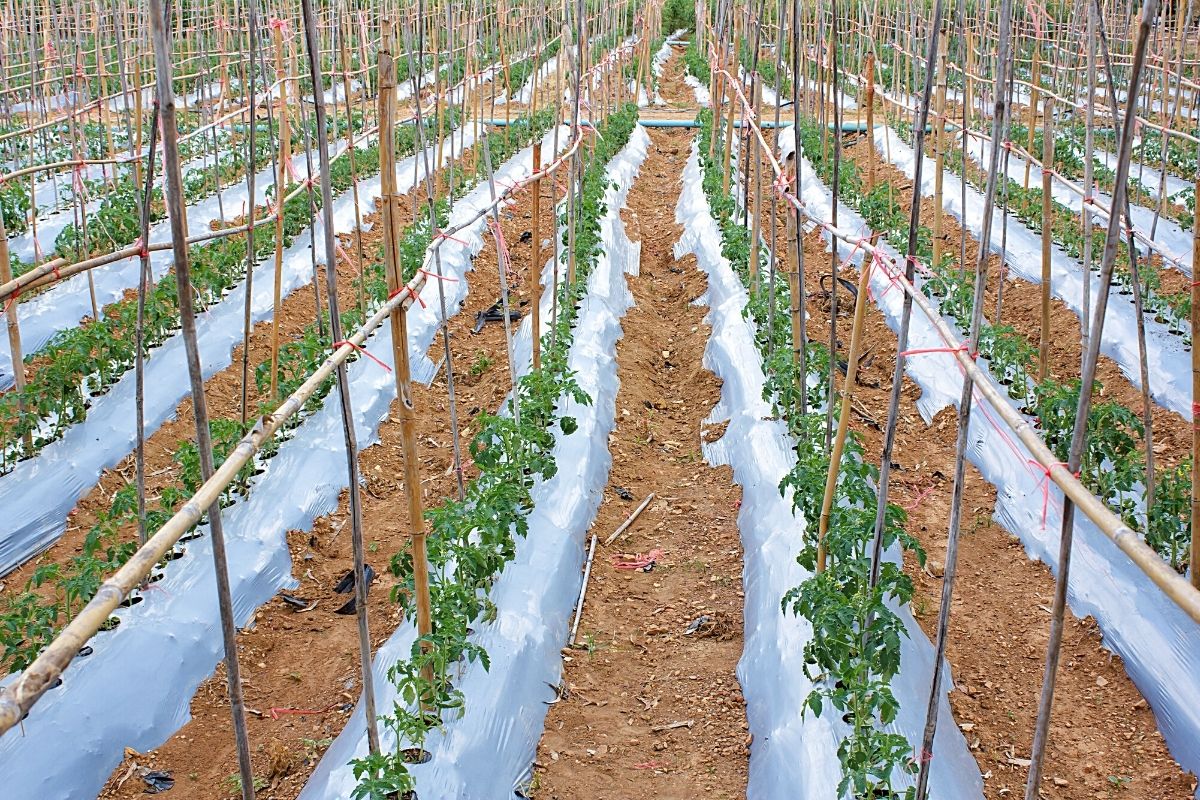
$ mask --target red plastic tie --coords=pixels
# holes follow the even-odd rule
[[[430,272],[423,268],[419,268],[417,272],[425,276],[427,280],[429,279],[438,280],[446,282],[458,282],[458,279]]]
[[[362,347],[349,340],[343,340],[333,343],[332,347],[335,351],[344,345],[348,345],[355,350],[361,353],[376,362],[379,366],[383,367],[386,371],[391,372],[391,368],[377,357]]]
[[[1044,466],[1038,461],[1031,459],[1027,459],[1028,463],[1044,474],[1039,484],[1043,494],[1043,499],[1041,515],[1041,528],[1045,529],[1047,517],[1048,505],[1050,491],[1049,486],[1051,475],[1051,467]],[[1056,462],[1050,466],[1059,466],[1066,467],[1069,465],[1064,462]],[[1078,478],[1080,474],[1078,471],[1073,474]]]
[[[912,502],[904,506],[905,510],[913,513],[917,508],[922,500],[924,499],[936,489],[936,485],[931,485],[919,493]]]
[[[646,570],[647,567],[651,567],[661,560],[665,555],[662,550],[655,548],[645,554],[638,554],[629,560],[620,555],[611,556],[614,568],[624,570]]]
[[[413,301],[419,304],[422,309],[427,307],[419,294],[414,291],[410,285],[407,284],[397,289],[389,294],[387,300],[390,301],[396,297],[402,295],[407,292],[412,297]]]
[[[13,303],[17,301],[21,293],[20,286],[13,291],[3,308],[3,313],[7,314]]]
[[[432,238],[437,239],[446,239],[457,243],[465,247],[470,245],[467,242],[446,232],[439,232]]]
[[[915,355],[938,353],[949,353],[966,352],[974,360],[978,358],[978,351],[971,351],[968,344],[964,343],[957,347],[946,347],[924,348],[903,351],[899,355],[905,357]]]

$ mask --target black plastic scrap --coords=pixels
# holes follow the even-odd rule
[[[486,323],[503,321],[504,315],[501,307],[502,303],[499,300],[487,309],[476,313],[475,323],[472,329],[472,334],[478,334],[483,328]],[[509,313],[509,322],[518,322],[522,319],[522,314],[519,310],[510,308]]]
[[[355,572],[351,569],[338,583],[334,588],[335,592],[342,594],[351,592],[355,584]],[[333,612],[340,615],[347,615],[354,614],[356,610],[356,597],[351,597],[346,603]],[[364,576],[368,591],[376,576],[374,569],[368,564],[364,564]]]
[[[161,771],[153,771],[142,774],[142,780],[148,785],[144,793],[151,794],[155,794],[167,791],[173,787],[175,783],[174,779],[169,773]]]

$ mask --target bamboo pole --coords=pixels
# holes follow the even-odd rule
[[[861,267],[854,308],[853,323],[847,360],[846,377],[842,393],[837,431],[830,454],[830,458],[819,521],[816,570],[819,574],[826,569],[827,557],[827,537],[841,459],[847,434],[856,380],[866,301],[869,291],[870,271],[874,262],[865,258]],[[831,354],[831,360],[836,360],[835,355]]]
[[[376,721],[370,633],[368,625],[367,586],[358,463],[358,449],[346,363],[342,362],[337,366],[336,375],[347,462],[347,487],[351,517],[351,537],[355,580],[354,589],[360,665],[367,733],[370,753],[379,754],[379,742]],[[337,290],[337,245],[333,215],[333,202],[327,122],[317,31],[311,0],[301,0],[301,5],[310,77],[313,88],[313,101],[319,161],[326,282],[331,337],[335,343],[343,342]],[[386,149],[392,140],[381,143],[381,152]]]
[[[531,310],[532,365],[535,371],[541,366],[540,327],[542,279],[541,214],[541,181],[539,177],[533,182],[532,197],[532,225]],[[541,141],[534,141],[532,151],[533,173],[537,174],[541,169]],[[556,286],[551,291],[557,291]]]
[[[246,257],[246,281],[243,310],[243,332],[241,378],[241,423],[244,430],[249,418],[250,342],[252,324],[253,271],[256,253],[254,231],[255,222],[256,172],[256,136],[257,132],[256,73],[254,66],[258,50],[258,25],[257,0],[246,0],[249,27],[248,44],[250,68],[246,70],[248,106],[247,125],[248,130],[246,172],[248,200]],[[222,57],[222,102],[228,91],[228,75],[227,60]]]
[[[867,193],[871,192],[876,183],[876,163],[877,153],[874,135],[874,96],[875,92],[874,77],[875,58],[873,53],[867,53],[865,71],[866,93],[866,121],[868,152],[868,160],[867,179],[865,188]],[[800,80],[800,76],[796,76],[794,80]]]
[[[932,249],[931,268],[936,269],[940,266],[944,239],[944,167],[946,146],[945,121],[945,113],[947,86],[946,55],[943,48],[939,46],[937,89],[935,100],[933,143],[935,158],[934,214],[932,233]],[[919,203],[921,194],[920,187],[915,187],[913,203]]]
[[[1026,150],[1032,152],[1034,148],[1034,136],[1040,99],[1040,35],[1034,45],[1031,70],[1029,105],[1027,111],[1027,139]],[[1027,191],[1029,187],[1031,164],[1026,160],[1023,186]]]
[[[279,148],[275,192],[276,201],[274,270],[273,287],[273,308],[271,330],[270,389],[271,399],[278,399],[279,351],[281,305],[282,301],[283,239],[283,197],[287,186],[288,168],[290,161],[290,131],[287,107],[287,79],[279,83]],[[277,74],[282,77],[287,75],[281,21],[275,18],[271,21]]]
[[[176,134],[175,98],[172,84],[169,41],[163,15],[165,10],[157,3],[150,3],[150,15],[155,57],[157,93],[163,132],[164,174],[172,237],[179,306],[191,389],[201,479],[207,483],[214,475],[213,455],[203,377],[196,336],[189,258],[185,244],[186,230],[181,211],[184,204]],[[253,800],[255,793],[253,771],[245,718],[237,645],[219,496],[207,508],[211,535],[218,602],[227,676],[227,688],[237,749],[243,800]]]
[[[757,138],[747,140],[746,152],[749,162],[748,171],[752,177],[747,182],[747,191],[751,190],[751,180],[753,184],[753,197],[752,204],[746,204],[751,209],[753,217],[751,227],[749,272],[752,296],[757,295],[759,288],[759,276],[762,188],[762,158],[759,150]],[[761,115],[762,93],[762,75],[756,70],[752,74],[752,99],[756,121]]]
[[[1052,245],[1051,225],[1053,218],[1051,181],[1054,161],[1053,101],[1047,96],[1045,113],[1043,117],[1042,185],[1041,274],[1040,298],[1041,304],[1038,381],[1045,381],[1049,374],[1050,322],[1052,271],[1051,265]],[[1003,274],[997,279],[1003,282]],[[1026,160],[1027,171],[1030,162]]]
[[[14,382],[14,390],[18,395],[18,411],[25,413],[25,404],[22,395],[26,385],[26,380],[20,330],[18,316],[18,302],[14,299],[9,299],[5,304],[5,316]],[[7,283],[12,280],[12,273],[7,234],[2,214],[0,214],[0,282]],[[25,431],[24,444],[27,450],[32,448],[32,431]]]
[[[1193,345],[1191,350],[1192,372],[1192,417],[1190,530],[1192,534],[1189,563],[1191,585],[1200,590],[1200,424],[1197,420],[1198,403],[1200,403],[1200,351]],[[1195,277],[1200,275],[1200,235],[1193,239],[1191,298],[1191,310],[1190,319],[1192,331],[1200,331],[1200,281]],[[1200,204],[1200,171],[1195,177],[1194,194]],[[1200,222],[1200,205],[1195,216]]]
[[[789,228],[788,242],[791,250],[789,278],[791,336],[794,360],[798,382],[799,411],[802,416],[807,414],[807,364],[805,270],[803,247],[803,227],[797,210],[789,206],[786,211]],[[794,123],[792,127],[793,139],[793,185],[798,191],[801,183],[801,140],[799,122],[801,87],[804,81],[801,39],[801,0],[792,0],[792,66],[793,70],[792,93]]]
[[[418,637],[425,638],[432,632],[431,607],[422,489],[412,394],[406,313],[395,309],[390,317],[393,346],[398,413],[403,451],[404,481],[411,541]],[[400,251],[399,195],[396,190],[394,172],[394,136],[389,136],[387,147],[381,147],[381,170],[385,176],[384,195],[384,236],[385,270],[390,294],[400,291],[403,284]],[[390,84],[385,92],[382,87],[395,82],[390,52],[382,48],[379,53],[380,107],[380,124],[391,126],[395,92]],[[427,205],[432,229],[436,229],[435,202],[430,171],[426,164]],[[415,96],[420,94],[420,63],[412,70]],[[432,670],[427,664],[424,673],[427,680],[432,680]],[[418,102],[417,132],[421,132],[420,106]],[[427,698],[420,697],[421,711],[427,709]],[[417,52],[422,52],[423,41],[419,40]],[[382,162],[386,151],[388,162],[386,166]],[[383,100],[384,96],[394,99],[389,102]],[[447,373],[452,369],[448,361]],[[385,38],[390,45],[390,35]]]

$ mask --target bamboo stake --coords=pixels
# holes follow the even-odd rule
[[[189,259],[186,244],[186,224],[181,213],[184,204],[176,134],[175,100],[171,77],[170,48],[161,4],[150,3],[151,28],[155,54],[157,93],[164,136],[163,155],[166,188],[178,291],[178,300],[191,388],[201,479],[207,483],[214,475],[213,455],[203,377],[197,344]],[[207,508],[209,519],[227,675],[227,683],[244,800],[253,800],[255,794],[253,770],[246,728],[236,636],[219,496]]]
[[[393,311],[390,319],[393,341],[398,408],[404,457],[403,466],[412,552],[418,636],[428,637],[432,631],[428,561],[423,513],[423,501],[412,395],[406,313]],[[388,151],[387,190],[385,205],[385,266],[390,294],[400,290],[403,284],[400,252],[399,201],[394,178],[394,138],[388,138],[389,147],[381,147],[381,154]],[[379,55],[381,87],[386,77],[389,83],[395,82],[389,51],[381,50]],[[437,228],[432,179],[426,163],[427,206],[432,230]],[[394,103],[380,104],[381,126],[394,114]],[[420,64],[412,69],[414,98],[420,95]],[[421,140],[423,126],[418,102],[416,123],[418,147],[424,144]],[[423,672],[426,679],[432,681],[432,668],[427,664]],[[452,376],[452,362],[447,357],[447,375]],[[395,92],[390,88],[380,96],[395,97]],[[423,52],[423,40],[418,39],[417,53]],[[420,703],[422,711],[426,710],[426,698],[422,697]],[[409,65],[413,64],[410,46]],[[417,36],[424,36],[420,27]]]
[[[25,404],[22,395],[26,385],[26,380],[18,315],[18,302],[14,299],[9,299],[5,304],[5,315],[14,381],[14,390],[18,395],[18,410],[24,414]],[[6,283],[12,280],[12,273],[7,234],[2,215],[0,213],[0,282]],[[32,448],[32,431],[27,431],[24,436],[24,445],[28,451]]]
[[[1053,100],[1048,96],[1045,101],[1046,108],[1043,117],[1042,186],[1042,200],[1041,285],[1040,290],[1041,307],[1038,381],[1045,381],[1049,374],[1051,287],[1052,271],[1051,267],[1052,245],[1051,223],[1053,219],[1051,179],[1054,161]],[[1030,161],[1026,160],[1027,172]],[[1002,274],[998,281],[1003,282]],[[1090,280],[1090,274],[1084,281]]]
[[[1032,60],[1030,87],[1030,96],[1027,120],[1027,141],[1026,150],[1032,152],[1034,148],[1034,136],[1040,99],[1040,35],[1035,42]],[[1029,187],[1031,165],[1027,159],[1025,166],[1024,180],[1023,185],[1027,191]]]
[[[241,381],[241,423],[244,430],[248,423],[248,403],[250,372],[249,367],[250,338],[251,334],[254,260],[256,251],[254,238],[256,185],[256,139],[257,119],[255,62],[258,51],[258,25],[257,0],[246,0],[249,29],[248,42],[250,67],[247,71],[248,123],[248,146],[246,168],[248,200],[246,260],[246,282],[243,311],[243,335]],[[228,68],[222,67],[223,92],[228,92]]]
[[[534,180],[532,191],[532,234],[531,247],[532,251],[531,286],[531,317],[532,363],[534,370],[538,370],[541,364],[540,327],[542,280],[541,211],[541,177]],[[532,151],[533,173],[537,174],[541,169],[541,141],[534,141]]]
[[[868,166],[865,190],[868,195],[876,184],[876,163],[877,153],[874,135],[874,76],[875,58],[873,52],[867,54],[865,70],[866,96],[866,122],[868,151]],[[798,76],[794,79],[799,80]]]
[[[940,265],[944,238],[944,166],[946,145],[945,138],[945,110],[947,87],[946,55],[943,48],[939,47],[940,53],[937,60],[938,68],[937,89],[935,101],[933,140],[933,147],[935,155],[935,174],[934,213],[932,233],[932,250],[931,267],[935,269]],[[920,187],[914,187],[914,203],[919,202]]]
[[[759,288],[759,269],[760,253],[759,246],[761,230],[762,177],[761,162],[762,158],[759,150],[757,138],[747,140],[746,154],[749,160],[747,167],[752,176],[753,186],[753,203],[745,205],[752,210],[753,217],[751,227],[749,270],[752,296],[757,295]],[[752,99],[756,121],[761,118],[762,90],[762,77],[756,69],[752,74]],[[751,188],[749,180],[747,180],[747,192]]]
[[[155,164],[153,153],[157,145],[159,110],[156,96],[151,118],[150,145],[151,156],[147,161],[146,180],[143,191],[140,234],[142,245],[139,257],[139,273],[137,323],[135,338],[135,405],[137,440],[135,451],[135,468],[138,498],[139,544],[144,544],[146,539],[145,444],[144,392],[144,327],[146,296],[152,277],[149,253],[144,244],[149,240],[150,216]]]
[[[841,459],[847,434],[856,379],[866,299],[869,292],[869,278],[873,261],[864,259],[861,267],[854,308],[853,324],[847,360],[846,377],[842,393],[837,431],[830,454],[830,458],[819,521],[817,561],[816,568],[818,573],[825,571],[827,559],[827,537]],[[836,360],[836,356],[831,353],[831,360]]]
[[[807,414],[807,362],[805,272],[803,245],[803,230],[798,211],[789,206],[787,216],[789,231],[788,239],[791,252],[789,279],[791,334],[794,361],[798,380],[799,411],[802,416]],[[792,127],[793,137],[793,166],[795,181],[793,185],[798,189],[801,184],[801,142],[799,122],[801,86],[806,79],[803,70],[801,39],[801,0],[792,0],[792,51],[793,85],[792,92],[794,123]]]
[[[1192,395],[1193,421],[1192,419],[1190,529],[1192,533],[1189,564],[1191,585],[1200,590],[1200,426],[1196,419],[1197,404],[1200,400],[1200,352],[1194,346],[1191,350],[1192,362]],[[1200,331],[1200,281],[1195,278],[1200,275],[1200,235],[1193,239],[1191,298],[1191,309],[1190,320],[1193,331]],[[1200,201],[1200,172],[1197,172],[1194,185],[1195,197]],[[1195,216],[1200,220],[1200,209]]]
[[[287,107],[287,76],[281,20],[271,20],[277,73],[283,79],[279,84],[279,149],[275,188],[276,202],[273,307],[271,330],[270,393],[272,399],[278,399],[279,352],[281,304],[282,300],[283,238],[283,199],[287,185],[288,167],[290,160],[290,131]]]

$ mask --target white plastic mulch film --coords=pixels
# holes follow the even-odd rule
[[[806,521],[793,513],[790,496],[780,496],[779,483],[795,463],[794,447],[783,421],[776,419],[762,396],[764,377],[751,323],[742,316],[749,296],[721,252],[721,234],[710,214],[702,186],[698,155],[694,143],[675,219],[686,228],[675,255],[692,252],[710,281],[707,296],[711,333],[704,364],[723,380],[721,399],[709,421],[729,421],[724,437],[702,446],[709,463],[730,465],[743,492],[739,521],[745,561],[743,574],[745,643],[738,670],[752,736],[748,796],[752,800],[835,800],[841,769],[836,750],[848,727],[830,710],[818,717],[804,711],[805,700],[814,687],[803,671],[803,650],[812,633],[809,621],[781,611],[780,602],[786,592],[810,576],[797,562]],[[916,743],[921,742],[934,656],[933,646],[904,606],[896,609],[909,635],[902,642],[902,667],[891,686],[900,705],[899,717],[888,729]],[[942,696],[931,783],[932,797],[966,800],[984,796],[979,769]]]
[[[557,434],[554,455],[559,472],[534,488],[527,538],[518,541],[516,557],[499,577],[490,595],[498,610],[494,621],[478,624],[474,638],[491,656],[490,671],[476,663],[463,667],[454,684],[465,693],[465,715],[433,733],[423,746],[432,756],[427,763],[410,765],[421,800],[460,798],[507,798],[526,785],[550,700],[561,675],[561,655],[580,585],[586,535],[601,502],[611,463],[607,439],[614,426],[618,384],[615,346],[621,335],[620,319],[632,303],[624,275],[637,272],[641,245],[630,242],[618,213],[647,153],[649,138],[642,128],[636,127],[628,144],[607,166],[606,212],[600,223],[604,251],[588,281],[588,293],[582,302],[568,362],[592,403],[582,406],[564,397],[560,411],[576,418],[579,428],[570,435]],[[348,797],[356,783],[348,762],[367,753],[363,706],[360,702],[346,726],[325,754],[301,795],[302,800],[333,800]],[[387,714],[397,697],[387,677],[389,665],[410,654],[416,630],[405,622],[377,652],[374,664],[377,711]],[[405,746],[381,727],[382,748]],[[522,327],[523,341],[528,341],[529,328]]]
[[[0,576],[7,573],[58,540],[77,501],[93,487],[105,469],[113,468],[136,447],[136,419],[132,412],[136,390],[135,374],[131,369],[105,393],[95,398],[84,420],[70,427],[62,438],[48,445],[34,457],[18,463],[12,472],[0,477],[0,505],[9,511],[0,522]],[[147,437],[173,417],[178,403],[189,395],[183,337],[177,333],[150,352],[145,363],[144,412]],[[203,375],[206,379],[229,366],[242,337],[246,282],[244,278],[219,302],[197,316],[197,338]],[[312,284],[312,236],[305,230],[282,254],[281,298]],[[272,318],[274,259],[270,256],[256,264],[251,303],[251,324]],[[402,161],[396,170],[401,192],[423,179],[425,164],[437,160],[435,145]],[[336,233],[347,233],[355,229],[354,192],[348,190],[335,199],[333,213]],[[380,176],[358,181],[360,202],[370,204],[380,195]],[[170,269],[171,251],[160,251],[151,260],[160,272]],[[324,253],[324,232],[319,214],[315,223],[317,252]],[[464,141],[456,143],[455,154],[472,143],[472,133],[463,130]],[[195,206],[188,220],[193,229],[205,215]],[[137,258],[127,260],[134,273],[128,278],[136,283]],[[443,162],[450,162],[452,148],[444,148]],[[266,182],[258,184],[259,195],[266,190]],[[123,279],[121,272],[108,277]],[[76,296],[87,298],[86,289]],[[160,233],[169,239],[169,229]]]
[[[188,720],[191,699],[198,685],[211,674],[223,654],[209,535],[187,543],[184,557],[169,563],[162,578],[137,606],[117,610],[120,626],[93,639],[94,654],[76,660],[63,675],[63,685],[48,692],[34,708],[20,731],[0,738],[0,771],[5,777],[4,798],[95,797],[122,758],[125,746],[143,752],[159,746]],[[255,482],[253,493],[223,511],[235,621],[243,625],[259,606],[295,583],[285,534],[290,530],[309,530],[317,517],[335,511],[346,479],[345,452],[339,399],[333,392],[321,408],[296,428]],[[429,380],[435,369],[425,354],[439,325],[439,286],[445,289],[448,315],[458,312],[465,294],[473,257],[483,247],[484,225],[480,220],[441,245],[443,275],[456,280],[428,281],[420,293],[424,303],[409,318],[409,351],[416,380]],[[395,395],[394,377],[372,359],[362,358],[349,365],[349,373],[357,436],[361,447],[371,445]],[[456,203],[450,222],[466,220],[492,203],[486,181]],[[530,174],[533,150],[527,147],[497,170],[498,181],[515,182]],[[384,324],[365,345],[372,354],[391,366],[391,328]],[[543,148],[554,153],[555,134],[551,132],[543,139]],[[559,128],[557,141],[564,145],[569,132]]]
[[[1171,753],[1187,771],[1200,775],[1200,628],[1146,577],[1142,571],[1086,516],[1077,512],[1067,601],[1077,618],[1093,617],[1100,626],[1105,646],[1122,657],[1127,673],[1150,704]],[[1000,420],[994,408],[976,393],[966,456],[998,491],[994,519],[1024,543],[1027,553],[1057,572],[1062,503],[1061,490],[1049,483],[1024,446]],[[943,408],[959,403],[964,375],[952,353],[934,352],[906,359],[906,374],[923,390],[917,406],[927,424]],[[902,294],[878,268],[871,277],[871,297],[892,329],[898,331],[902,305]],[[809,211],[819,218],[830,219],[831,197],[807,160],[801,156],[801,196]],[[922,313],[914,309],[911,319],[909,349],[944,349],[947,345]],[[863,218],[843,204],[839,209],[840,228],[869,231]],[[1014,231],[1010,230],[1009,265],[1018,270],[1012,248]],[[897,263],[903,263],[898,253],[884,243],[883,250]],[[791,143],[790,131],[782,136],[782,143]],[[1040,265],[1040,244],[1035,261]],[[979,365],[987,369],[986,358]]]
[[[1171,333],[1166,325],[1147,315],[1144,319],[1151,394],[1158,404],[1191,420],[1191,353],[1181,337]],[[1114,360],[1133,385],[1141,388],[1136,311],[1131,297],[1126,296],[1115,286],[1110,289],[1102,341],[1102,353]],[[1006,217],[1000,209],[994,209],[991,250],[1004,254],[1006,264],[1020,279],[1036,284],[1041,282],[1041,235],[1010,215],[1006,236],[1001,235]],[[1093,305],[1099,293],[1100,280],[1097,274],[1085,271],[1082,262],[1070,257],[1056,245],[1051,248],[1051,283],[1053,296],[1078,316],[1082,313],[1083,281],[1088,280]],[[981,236],[984,196],[975,187],[967,186],[965,210],[962,201],[962,184],[959,177],[948,171],[944,174],[943,205],[974,237]],[[914,175],[915,155],[914,150],[889,128],[877,127],[874,133],[878,150],[910,178]],[[926,155],[923,167],[922,194],[933,196],[937,165]],[[1019,181],[1023,172],[1023,166],[1010,163],[1009,176]],[[1033,166],[1031,181],[1040,186],[1040,170]],[[1164,234],[1167,220],[1161,220],[1159,234]]]

